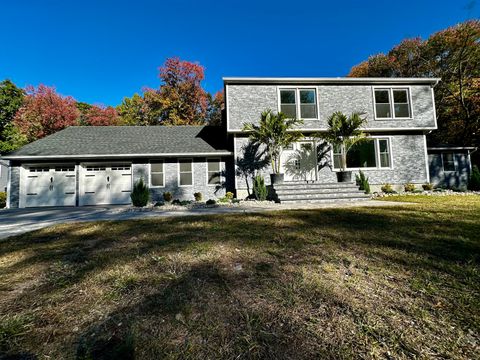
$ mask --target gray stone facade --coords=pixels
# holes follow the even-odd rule
[[[428,156],[431,182],[435,187],[455,189],[456,190],[467,190],[471,169],[470,171],[471,165],[469,155],[464,151],[457,151],[453,152],[456,165],[456,171],[444,171],[441,151],[430,152]],[[448,152],[452,153],[452,151],[444,151]]]
[[[366,169],[362,170],[369,179],[371,185],[381,185],[387,183],[395,185],[402,185],[409,182],[416,184],[422,184],[428,182],[427,164],[425,142],[425,135],[386,135],[378,137],[384,138],[388,138],[391,143],[391,156],[392,164],[391,168]],[[331,152],[325,158],[326,166],[322,167],[318,172],[318,181],[325,182],[336,182],[336,174],[332,169]],[[243,157],[243,148],[250,142],[247,136],[236,135],[234,143],[235,145],[235,159]],[[247,188],[246,180],[238,175],[236,178],[236,189],[244,195]],[[270,182],[271,165],[258,173],[265,177],[265,182],[268,186]],[[249,184],[251,188],[251,180]]]
[[[315,88],[317,92],[318,112],[318,120],[305,120],[302,129],[319,130],[327,128],[327,119],[334,111],[340,111],[349,114],[353,112],[365,112],[368,122],[365,128],[369,130],[382,129],[432,129],[436,127],[432,86],[425,85],[395,86],[401,88],[410,88],[411,97],[412,119],[376,120],[374,114],[374,103],[373,88],[391,88],[392,86],[384,85],[380,86],[360,85],[318,85],[306,86],[302,84],[302,87]],[[227,84],[227,91],[228,101],[226,106],[228,131],[241,131],[245,122],[258,122],[261,112],[267,109],[279,111],[278,91],[279,87],[295,88],[295,85],[273,85]]]
[[[9,207],[13,208],[17,208],[19,207],[20,195],[20,166],[11,166],[10,169],[10,187],[7,191],[7,195],[9,199]]]

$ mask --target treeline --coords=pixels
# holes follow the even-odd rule
[[[199,125],[204,124],[219,125],[221,121],[223,101],[223,93],[219,92],[212,96],[202,88],[201,82],[204,78],[204,69],[201,65],[176,58],[169,58],[159,70],[160,85],[157,89],[147,88],[140,94],[135,94],[130,98],[124,98],[121,104],[115,108],[110,106],[96,105],[76,101],[73,97],[60,95],[54,87],[39,85],[38,87],[28,86],[23,90],[7,79],[0,82],[0,154],[12,151],[25,144],[56,132],[66,127],[75,125],[92,126],[131,125]]]

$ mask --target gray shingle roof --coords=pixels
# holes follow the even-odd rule
[[[222,127],[198,126],[105,126],[101,127],[85,126],[73,126],[24,146],[18,150],[4,156],[5,159],[14,158],[60,157],[64,156],[73,157],[117,156],[124,155],[135,157],[144,155],[181,154],[190,155],[195,154],[228,153],[226,134]]]

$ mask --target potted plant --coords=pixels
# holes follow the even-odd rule
[[[365,134],[361,129],[362,126],[366,124],[367,120],[361,113],[352,113],[349,117],[341,112],[334,112],[328,119],[328,128],[326,132],[318,135],[322,138],[327,141],[335,148],[339,149],[341,154],[340,163],[340,171],[336,173],[338,182],[352,182],[352,172],[347,170],[347,156],[348,152],[353,146],[366,138]]]
[[[271,179],[271,184],[275,184],[282,183],[284,179],[284,174],[280,173],[281,167],[280,161],[283,148],[288,146],[302,138],[303,134],[297,131],[293,131],[297,125],[302,124],[303,120],[289,118],[284,114],[280,112],[275,114],[270,110],[266,110],[261,115],[259,124],[248,123],[244,124],[243,130],[250,132],[249,136],[252,143],[262,145],[265,147],[267,155],[270,160],[273,173],[270,175]]]

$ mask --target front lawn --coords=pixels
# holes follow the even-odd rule
[[[385,199],[391,201],[410,201],[416,204],[381,207],[287,211],[281,212],[72,224],[57,226],[0,241],[0,354],[56,359],[160,359],[169,358],[194,359],[391,358],[480,358],[480,196],[410,196]]]

